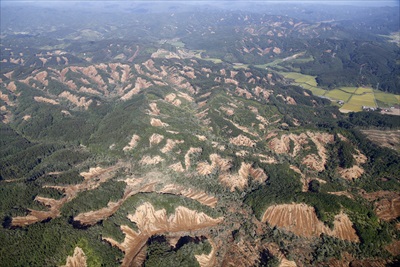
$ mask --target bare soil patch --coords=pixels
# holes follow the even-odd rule
[[[140,139],[140,137],[138,135],[134,134],[131,139],[128,145],[123,148],[123,151],[127,151],[131,150],[136,147],[137,144]]]
[[[120,98],[123,100],[127,100],[131,98],[136,94],[137,94],[143,89],[145,89],[153,85],[152,84],[152,83],[140,77],[136,78],[135,87],[131,90],[125,94]]]
[[[208,254],[195,255],[195,257],[201,267],[212,267],[216,266],[216,249],[215,244],[210,240],[212,239],[208,239],[211,245],[212,249],[210,253]]]
[[[230,138],[230,143],[231,143],[238,146],[255,147],[256,145],[256,143],[252,140],[249,138],[241,134],[236,137],[232,138]]]
[[[181,162],[179,162],[174,164],[173,164],[169,166],[169,168],[176,172],[180,172],[181,173],[185,171],[185,169],[183,167]]]
[[[193,154],[197,153],[201,153],[202,152],[202,148],[196,148],[190,147],[190,148],[187,152],[184,157],[185,161],[185,169],[188,170],[190,169],[191,165],[191,160],[190,156]]]
[[[170,126],[166,123],[163,123],[161,120],[153,118],[151,118],[150,124],[152,125],[150,126],[157,127],[165,127]]]
[[[113,215],[128,198],[138,193],[145,192],[155,192],[155,185],[158,183],[149,181],[146,183],[144,178],[140,178],[138,179],[126,179],[125,181],[127,185],[124,194],[122,198],[116,202],[109,202],[106,207],[95,211],[91,211],[82,213],[74,217],[74,221],[79,222],[79,224],[87,226],[88,225],[93,225],[100,221],[109,217]]]
[[[157,192],[161,193],[179,195],[195,200],[204,205],[214,208],[218,202],[218,198],[209,195],[203,191],[188,189],[182,186],[173,184],[170,184],[165,186],[159,191]]]
[[[322,233],[342,239],[356,242],[360,242],[352,223],[346,214],[342,213],[335,216],[334,225],[333,230],[318,220],[313,207],[308,206],[305,204],[296,204],[286,204],[270,206],[263,215],[262,222],[268,222],[270,225],[280,227],[292,232],[299,236],[308,237],[318,237]]]
[[[80,175],[85,178],[82,183],[74,185],[62,186],[45,186],[43,187],[53,188],[60,191],[64,192],[64,196],[60,199],[57,200],[55,199],[36,196],[35,200],[50,208],[46,211],[41,211],[29,209],[29,214],[26,216],[20,216],[12,218],[11,226],[17,227],[21,227],[46,220],[55,218],[61,216],[60,209],[65,203],[69,202],[75,198],[80,192],[88,190],[93,190],[112,177],[114,171],[118,169],[121,165],[121,163],[117,163],[117,164],[111,167],[104,169],[99,167],[95,168],[91,168],[88,172],[82,172]]]
[[[398,151],[400,150],[400,130],[394,130],[390,131],[390,130],[385,131],[375,130],[362,130],[362,131],[367,137],[370,140],[374,143],[378,145],[383,147],[387,147]]]
[[[268,243],[267,246],[268,251],[274,256],[278,258],[279,262],[280,262],[279,267],[295,267],[298,265],[293,261],[289,261],[281,251],[278,245],[274,243]]]
[[[121,266],[130,266],[134,260],[140,253],[144,247],[149,237],[156,234],[169,233],[167,234],[182,232],[193,231],[214,226],[222,222],[224,217],[221,217],[214,219],[203,213],[191,210],[181,206],[177,207],[174,214],[169,217],[164,209],[156,211],[150,203],[145,203],[137,208],[135,214],[128,214],[128,219],[135,223],[140,231],[137,232],[125,225],[121,225],[121,231],[125,234],[125,238],[123,242],[119,243],[111,238],[102,238],[107,241],[112,245],[115,246],[124,252],[125,256]]]
[[[328,263],[328,266],[337,267],[351,266],[352,267],[383,267],[387,266],[387,261],[385,260],[380,260],[372,258],[369,258],[361,260],[355,259],[354,256],[346,252],[345,251],[342,255],[341,259],[331,258]]]
[[[150,110],[150,114],[155,116],[160,115],[160,111],[157,106],[157,103],[150,103],[149,105],[151,112]]]
[[[376,191],[378,192],[366,193],[362,193],[362,196],[369,201],[374,202],[375,210],[376,213],[379,218],[385,221],[390,221],[395,219],[400,216],[400,193],[391,191]]]
[[[87,267],[86,256],[82,249],[78,247],[75,247],[74,251],[73,256],[68,256],[66,261],[66,265],[60,266],[63,267]]]
[[[150,156],[143,156],[141,160],[138,162],[142,165],[155,165],[159,163],[164,161],[164,159],[157,155],[157,156],[152,157]]]
[[[347,191],[338,191],[336,192],[329,192],[327,193],[339,196],[345,196],[351,199],[353,199],[354,198],[352,194]]]
[[[303,133],[299,135],[291,134],[285,134],[280,137],[280,139],[276,137],[269,141],[268,143],[269,147],[277,153],[280,154],[289,154],[293,157],[297,156],[299,152],[303,149],[303,146],[308,144],[309,140],[308,142],[309,137],[304,133]],[[291,148],[290,144],[290,141],[292,141],[294,145],[292,153],[290,153]],[[276,133],[272,133],[268,134],[266,139],[271,138],[269,137]]]
[[[83,107],[86,111],[90,105],[93,101],[94,100],[89,99],[87,102],[85,97],[79,97],[67,91],[63,91],[58,97],[65,98],[69,101],[75,105],[79,107]]]
[[[385,247],[387,251],[388,250],[393,256],[397,256],[400,255],[400,240],[396,240],[394,241]]]
[[[34,99],[37,102],[48,103],[54,105],[58,105],[60,104],[56,101],[55,100],[43,97],[35,96]]]
[[[165,154],[173,150],[174,148],[177,144],[181,144],[184,143],[184,140],[177,140],[167,139],[166,145],[160,150],[161,152]]]
[[[224,244],[221,246],[229,246],[225,255],[222,262],[221,266],[228,266],[232,267],[241,266],[259,266],[260,262],[259,261],[260,254],[264,247],[258,243],[249,242],[249,241],[240,240],[239,242],[233,242],[229,244]]]
[[[149,141],[150,147],[154,145],[156,145],[160,143],[164,138],[164,136],[159,134],[153,133],[155,134],[153,134],[149,137]]]
[[[353,167],[345,169],[339,168],[339,172],[342,178],[349,180],[351,180],[359,178],[364,172],[364,170],[360,167],[356,165],[353,166]]]

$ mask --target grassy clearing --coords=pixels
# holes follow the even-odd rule
[[[164,39],[159,41],[159,44],[163,44],[165,43],[175,46],[177,48],[183,48],[185,47],[185,43],[183,43],[183,42],[178,39],[180,38],[173,38],[175,39],[170,39],[168,40]]]
[[[214,64],[218,64],[224,62],[221,59],[217,58],[202,58],[201,53],[206,52],[206,50],[192,50],[190,51],[194,53],[194,57],[196,57],[196,58],[208,61],[212,61]]]
[[[317,86],[317,83],[315,79],[316,78],[315,76],[300,74],[302,73],[292,72],[278,72],[286,78],[295,80],[293,84],[309,90],[315,95],[320,96],[324,96],[327,92],[327,91]]]
[[[311,56],[307,57],[301,58],[292,59],[291,62],[294,63],[305,63],[309,62],[314,61],[314,58]]]
[[[215,64],[218,64],[223,62],[221,59],[217,58],[201,58],[202,60],[211,61]]]
[[[313,87],[317,87],[317,83],[315,79],[316,77],[317,76],[305,75],[300,73],[292,72],[281,72],[280,74],[284,76],[286,78],[292,79],[296,82],[295,83],[301,84],[305,84]]]

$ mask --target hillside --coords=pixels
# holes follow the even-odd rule
[[[328,99],[322,98],[289,77],[287,73],[316,76],[314,87],[326,90],[340,86],[373,86],[379,81],[382,90],[398,93],[396,46],[374,32],[364,35],[362,40],[353,34],[357,28],[334,23],[306,20],[293,10],[292,17],[264,12],[230,11],[220,7],[207,14],[209,6],[203,5],[196,14],[191,5],[175,6],[172,2],[160,5],[119,3],[108,6],[89,4],[79,10],[65,3],[46,6],[39,4],[31,6],[39,15],[33,16],[25,6],[9,3],[2,7],[2,29],[0,85],[0,217],[1,266],[327,266],[395,266],[398,262],[400,198],[400,156],[396,138],[400,127],[396,116],[374,112],[344,113]],[[394,103],[391,95],[381,92],[384,105]],[[28,18],[13,24],[15,14]],[[316,7],[313,11],[323,17],[329,16]],[[53,11],[46,21],[41,17]]]

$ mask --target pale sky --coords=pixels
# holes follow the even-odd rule
[[[352,0],[348,1],[344,0],[252,0],[248,1],[240,0],[216,0],[212,1],[208,0],[160,0],[156,1],[150,0],[142,0],[138,1],[134,0],[109,0],[105,1],[91,0],[34,0],[1,0],[0,2],[193,2],[191,3],[198,2],[223,2],[221,1],[230,2],[234,1],[237,2],[249,2],[284,3],[307,3],[336,4],[341,5],[345,4],[358,5],[363,5],[367,6],[371,5],[378,6],[398,6],[400,1],[400,0],[385,0],[381,1],[377,0]]]

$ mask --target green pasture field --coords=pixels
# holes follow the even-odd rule
[[[358,88],[359,87],[341,87],[338,89],[342,89],[341,90],[351,94],[355,93]]]
[[[308,89],[306,86],[302,86],[302,87],[311,91],[314,95],[319,96],[324,96],[326,92],[326,90],[316,87],[308,86]]]
[[[295,80],[296,83],[300,84],[304,84],[309,85],[315,87],[317,87],[317,83],[315,79],[316,78],[315,76],[307,75],[299,73],[293,72],[280,72],[280,74],[287,78]]]
[[[218,64],[224,62],[221,59],[217,58],[203,58],[201,57],[201,53],[207,51],[205,50],[191,50],[194,54],[195,57],[202,60],[211,61],[215,64]]]
[[[348,102],[355,105],[372,107],[376,107],[374,94],[372,93],[366,93],[368,94],[358,95],[353,95]],[[357,91],[358,93],[358,90]]]
[[[346,102],[350,99],[351,95],[350,93],[343,91],[340,89],[333,89],[335,90],[327,91],[324,96],[328,97],[335,100],[341,100],[345,102]]]
[[[358,112],[358,111],[362,111],[362,106],[361,106],[357,104],[351,103],[345,103],[341,108],[341,110],[346,110]]]
[[[391,94],[376,90],[373,90],[375,95],[376,100],[383,103],[387,105],[387,106],[384,107],[387,107],[400,104],[400,95]]]
[[[358,87],[358,88],[355,93],[356,95],[360,95],[370,93],[368,94],[373,94],[373,89],[368,87]]]
[[[240,65],[234,65],[233,68],[236,69],[247,69],[249,66],[249,64],[242,64]]]
[[[215,64],[218,64],[223,62],[221,59],[217,58],[200,58],[203,60],[211,61]]]
[[[293,72],[278,72],[286,78],[294,80],[294,84],[311,91],[314,95],[327,97],[333,100],[341,100],[346,103],[340,108],[343,110],[355,111],[356,112],[362,110],[362,106],[375,107],[379,106],[384,107],[388,107],[400,104],[400,95],[391,94],[376,90],[369,87],[342,87],[332,90],[326,90],[318,87],[314,76]]]

